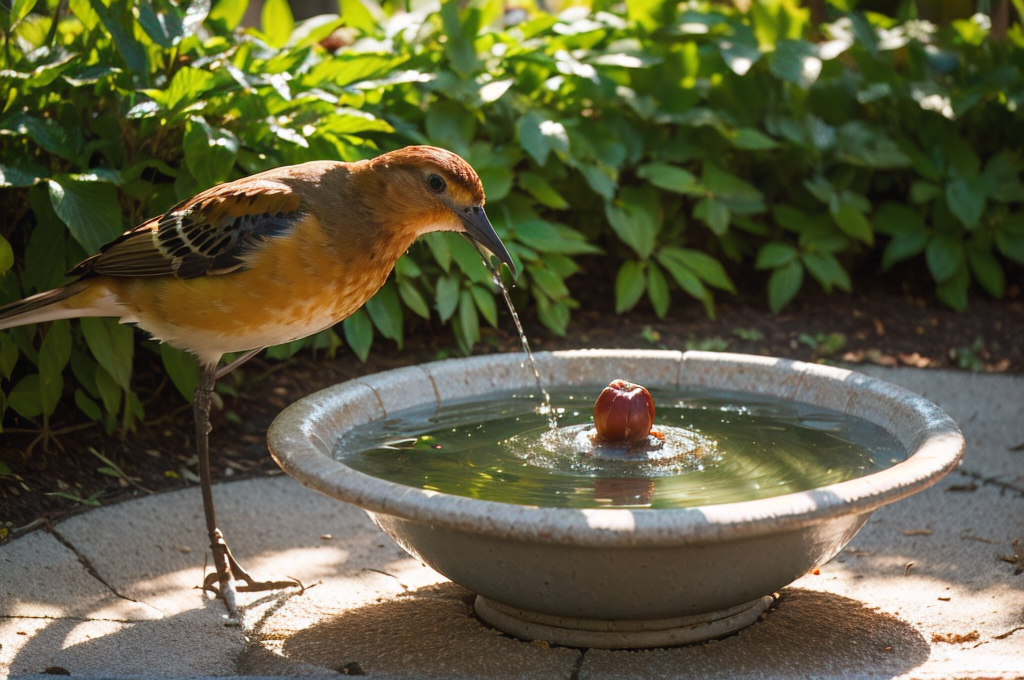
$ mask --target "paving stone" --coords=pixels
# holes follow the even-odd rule
[[[0,553],[0,617],[70,617],[82,619],[100,619],[128,621],[161,618],[163,613],[147,605],[119,597],[90,573],[74,553],[53,536],[43,531],[36,531],[6,546]]]
[[[379,601],[371,601],[359,606],[332,606],[330,599],[320,594],[313,621],[287,613],[264,630],[264,645],[271,644],[280,656],[336,672],[352,674],[359,672],[375,677],[385,677],[510,679],[517,678],[566,680],[581,654],[576,650],[520,641],[487,627],[475,617],[472,610],[473,594],[454,584],[445,582],[402,593],[383,593]],[[310,606],[301,608],[310,614]]]
[[[174,617],[142,622],[86,621],[71,619],[35,619],[15,618],[0,620],[0,677],[41,673],[52,667],[62,668],[77,676],[132,676],[161,677],[235,674],[236,659],[245,645],[241,629],[209,624],[211,619],[202,612],[187,612]]]
[[[189,610],[206,608],[209,597],[195,588],[203,582],[204,568],[211,570],[199,489],[190,489],[177,492],[157,495],[101,509],[71,519],[57,526],[57,530],[87,559],[101,577],[119,593],[145,603],[170,616]],[[238,561],[256,578],[275,580],[291,577],[309,584],[335,572],[339,566],[381,544],[390,556],[400,550],[379,532],[362,511],[313,492],[287,477],[280,477],[216,485],[214,495],[221,527]],[[241,605],[262,598],[266,593],[240,594]],[[95,531],[96,526],[106,526],[114,530]]]

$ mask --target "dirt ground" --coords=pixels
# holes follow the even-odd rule
[[[587,347],[697,349],[748,353],[836,363],[860,363],[999,372],[1024,372],[1024,271],[1011,268],[1006,298],[998,301],[982,294],[973,295],[967,312],[956,313],[939,305],[924,271],[859,278],[853,294],[824,295],[812,282],[779,317],[768,312],[761,281],[739,281],[739,296],[720,295],[716,320],[707,319],[701,306],[677,293],[667,318],[661,321],[643,305],[625,316],[614,315],[614,278],[602,272],[600,260],[582,262],[586,272],[569,280],[573,296],[581,303],[564,338],[549,333],[527,309],[523,322],[534,351]],[[34,424],[11,418],[0,437],[0,458],[12,472],[0,475],[0,543],[74,513],[141,495],[197,484],[191,410],[174,388],[144,363],[152,360],[140,352],[136,364],[136,389],[145,406],[148,420],[133,433],[108,435],[76,410],[56,413],[50,424],[59,435],[48,451],[35,444]],[[277,413],[289,403],[332,384],[378,371],[459,355],[451,335],[435,322],[408,328],[403,350],[378,337],[367,363],[361,363],[344,347],[333,360],[303,354],[282,363],[256,358],[224,383],[237,388],[237,396],[222,392],[223,407],[214,409],[211,442],[214,476],[218,481],[281,473],[266,452],[265,431]],[[499,329],[485,329],[476,354],[520,351],[510,314],[503,313]]]

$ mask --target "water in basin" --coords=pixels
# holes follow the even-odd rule
[[[549,398],[558,423],[555,430],[534,395],[497,394],[493,398],[446,404],[440,409],[411,410],[347,431],[336,445],[336,458],[363,473],[404,485],[483,500],[551,507],[592,508],[622,507],[679,508],[752,500],[802,491],[870,474],[907,458],[905,450],[894,437],[870,422],[818,407],[727,392],[677,392],[650,390],[657,405],[655,429],[661,435],[644,451],[593,445],[593,403],[601,389],[552,390]]]

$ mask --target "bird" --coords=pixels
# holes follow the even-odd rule
[[[275,589],[296,584],[291,581],[256,581],[236,562],[218,525],[213,501],[208,442],[210,395],[218,379],[266,347],[301,339],[330,327],[354,313],[382,287],[397,261],[420,235],[438,231],[461,232],[477,246],[488,265],[492,255],[516,276],[514,261],[486,216],[483,184],[471,166],[454,152],[431,146],[409,146],[358,162],[314,161],[273,169],[214,186],[127,231],[70,270],[73,282],[0,307],[0,330],[16,326],[77,317],[114,317],[143,329],[155,339],[195,355],[201,369],[192,404],[205,518],[216,569],[201,586],[223,600],[231,617],[237,617],[236,592]],[[238,359],[221,367],[224,355],[242,352]]]

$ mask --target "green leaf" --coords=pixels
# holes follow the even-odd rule
[[[153,3],[143,2],[138,4],[138,24],[152,41],[164,49],[169,49],[178,43],[184,35],[184,29],[181,19],[174,10],[158,12]]]
[[[842,125],[838,132],[838,142],[839,158],[843,161],[854,165],[878,169],[891,169],[909,167],[913,162],[898,144],[882,132],[861,120],[853,120]]]
[[[425,235],[421,240],[426,242],[435,260],[445,272],[449,272],[452,262],[452,256],[448,240],[442,232],[434,232]]]
[[[458,280],[450,276],[442,276],[437,279],[435,296],[437,308],[442,323],[447,322],[449,318],[453,315],[457,308],[459,300],[459,285]]]
[[[497,305],[491,291],[481,286],[474,285],[469,288],[479,311],[493,328],[498,326],[498,320]]]
[[[441,100],[433,103],[428,110],[426,116],[426,132],[431,142],[438,146],[452,150],[461,155],[466,155],[475,134],[476,126],[476,118],[459,103],[449,100]]]
[[[151,89],[143,91],[156,101],[164,108],[168,110],[180,109],[191,104],[197,100],[215,85],[215,76],[210,72],[190,67],[183,67],[176,72],[167,89],[162,91]]]
[[[13,249],[7,239],[0,235],[0,277],[9,270],[10,270],[14,263],[14,256]]]
[[[365,34],[371,34],[375,33],[380,22],[384,17],[379,7],[371,2],[364,2],[364,0],[340,0],[341,15],[347,26],[354,28]]]
[[[91,420],[98,421],[102,418],[102,411],[97,403],[92,399],[79,387],[75,392],[74,397],[75,403],[79,410]]]
[[[704,222],[715,235],[720,236],[724,236],[728,229],[730,221],[730,211],[726,204],[721,201],[705,198],[698,202],[694,209],[693,214],[694,217]]]
[[[775,50],[770,57],[769,67],[772,73],[781,79],[792,83],[806,89],[815,83],[822,69],[822,61],[816,56],[814,45],[802,40],[780,40],[775,46]]]
[[[652,262],[647,262],[647,293],[655,312],[658,317],[663,319],[667,314],[670,304],[671,298],[666,278],[659,267]]]
[[[461,333],[464,346],[467,350],[480,340],[479,322],[479,318],[473,296],[469,290],[463,290],[460,295],[459,310],[459,327],[458,329]]]
[[[796,248],[789,244],[778,242],[773,242],[764,245],[760,250],[755,261],[755,269],[761,270],[768,269],[776,269],[793,261],[797,258],[798,252]]]
[[[13,0],[9,5],[9,22],[8,26],[12,28],[22,20],[32,11],[38,0]],[[6,6],[8,3],[4,3]]]
[[[987,163],[981,178],[987,196],[992,199],[1003,202],[1019,202],[1024,201],[1024,185],[1021,181],[1020,176],[1022,165],[1013,153],[1007,150],[993,156]]]
[[[48,415],[53,413],[62,395],[64,383],[62,373],[70,358],[71,350],[71,344],[70,323],[64,319],[52,323],[41,345],[39,355],[40,396],[43,413]]]
[[[674,11],[674,3],[667,0],[626,0],[627,17],[648,32],[652,32],[671,21]]]
[[[280,48],[287,44],[294,28],[294,18],[287,0],[264,0],[261,16],[261,30],[270,46]]]
[[[802,286],[804,269],[799,260],[795,259],[775,269],[769,278],[768,287],[768,294],[769,306],[772,312],[777,314],[793,299]]]
[[[778,143],[769,136],[754,128],[742,128],[737,130],[731,135],[727,137],[730,143],[735,147],[739,149],[760,151],[761,150],[770,150],[778,147]]]
[[[389,279],[377,292],[371,299],[366,302],[365,308],[374,324],[384,337],[395,341],[401,350],[403,342],[403,319],[402,308],[397,289],[393,282]]]
[[[358,309],[343,321],[343,330],[346,341],[361,362],[366,362],[373,340],[373,325],[368,314],[362,309]]]
[[[4,128],[11,130],[20,135],[27,136],[40,147],[44,150],[68,160],[75,160],[76,146],[68,132],[59,122],[50,118],[40,118],[26,114],[16,115],[10,122],[4,124]]]
[[[957,311],[962,311],[966,309],[968,300],[967,296],[970,280],[970,276],[966,266],[961,265],[947,280],[939,284],[936,289],[936,294],[940,301]]]
[[[444,32],[447,36],[447,40],[444,45],[444,51],[456,73],[465,78],[471,75],[479,66],[474,45],[474,40],[479,29],[480,15],[479,10],[472,7],[463,12],[460,19],[460,2],[456,0],[449,0],[441,5],[440,15]]]
[[[617,186],[617,180],[615,171],[611,168],[599,163],[594,165],[586,164],[581,164],[576,166],[593,191],[607,200],[613,200]]]
[[[615,285],[616,305],[616,313],[621,314],[633,308],[640,300],[644,292],[646,285],[643,267],[640,263],[634,260],[626,260],[617,273]]]
[[[641,187],[624,187],[617,201],[605,205],[605,211],[610,225],[620,240],[630,247],[643,259],[647,259],[653,253],[656,237],[660,229],[658,210],[659,206],[658,193],[650,185]]]
[[[103,0],[91,0],[91,6],[113,39],[126,64],[131,71],[144,78],[148,77],[149,71],[149,57],[146,49],[135,35],[136,20],[133,14],[133,3],[116,1],[108,4]]]
[[[0,164],[0,188],[7,187],[27,187],[32,186],[39,182],[45,172],[44,168],[24,169],[18,167]]]
[[[116,187],[106,182],[82,181],[74,179],[72,175],[60,174],[49,179],[49,195],[53,209],[88,254],[97,253],[100,247],[122,234],[121,217]]]
[[[513,232],[516,240],[536,250],[546,253],[576,254],[599,253],[600,249],[581,238],[566,238],[561,231],[549,222],[542,220],[530,220],[515,225]],[[565,230],[574,235],[579,234],[565,227]]]
[[[700,251],[669,246],[661,249],[658,254],[658,261],[663,264],[667,261],[677,262],[691,271],[707,284],[712,286],[736,294],[734,286],[721,263],[711,256]]]
[[[569,140],[567,132],[564,126],[561,122],[546,118],[539,111],[531,111],[519,118],[516,124],[520,145],[536,162],[540,166],[544,166],[552,150],[566,154],[569,148]]]
[[[472,281],[478,283],[489,284],[492,279],[491,271],[484,262],[480,252],[474,244],[470,242],[468,238],[456,233],[448,232],[444,234],[448,241],[449,248],[455,261],[466,276]]]
[[[947,182],[945,190],[946,200],[950,210],[969,231],[976,228],[985,209],[986,201],[984,186],[980,179],[974,178],[966,180],[959,177],[954,177]]]
[[[1024,213],[1017,213],[1003,222],[996,234],[996,243],[1001,253],[1008,258],[1020,264],[1024,264]]]
[[[107,371],[116,384],[124,390],[129,390],[134,348],[134,335],[132,327],[119,324],[116,320],[109,318],[85,317],[79,321],[88,346],[100,366]]]
[[[942,192],[940,187],[932,183],[921,180],[917,180],[912,183],[910,190],[910,200],[914,203],[920,204],[930,202]]]
[[[650,163],[637,168],[637,176],[650,182],[660,188],[683,194],[703,194],[703,188],[695,175],[682,168],[664,163]]]
[[[569,296],[569,291],[561,277],[551,269],[544,267],[531,267],[530,274],[533,281],[548,297],[554,300]]]
[[[569,203],[554,189],[548,181],[539,175],[528,171],[524,171],[519,174],[519,185],[527,191],[539,202],[545,206],[557,210],[563,210],[569,207]]]
[[[9,380],[19,357],[19,351],[16,342],[11,339],[9,335],[0,332],[0,377]]]
[[[1005,275],[1001,264],[991,252],[977,248],[968,248],[966,251],[968,264],[974,277],[989,294],[996,298],[1002,298],[1005,291]]]
[[[192,354],[179,350],[165,343],[161,343],[159,346],[162,363],[165,370],[173,383],[180,393],[188,402],[193,402],[194,392],[200,381],[201,373],[198,361]]]
[[[851,292],[851,282],[848,274],[836,257],[830,253],[809,252],[801,254],[801,260],[805,268],[819,283],[827,293],[831,293],[834,286],[846,292]]]
[[[416,314],[421,317],[426,319],[430,319],[430,311],[425,299],[417,288],[411,282],[404,280],[400,280],[398,285],[399,287],[399,293],[403,303]]]
[[[870,245],[875,241],[871,225],[863,213],[846,201],[839,203],[837,209],[830,208],[833,219],[838,227],[847,235]]]
[[[964,264],[965,254],[962,239],[953,236],[942,234],[937,234],[930,241],[926,249],[926,261],[934,280],[938,283],[944,282],[951,278]]]
[[[238,27],[242,20],[250,0],[217,0],[209,13],[208,18],[211,22],[220,23],[224,30],[229,32]]]
[[[7,406],[22,416],[28,418],[33,418],[43,413],[43,404],[41,399],[40,380],[39,374],[30,374],[21,379],[14,387],[7,396]]]
[[[223,182],[231,176],[239,147],[238,139],[229,130],[211,127],[203,117],[195,116],[186,123],[183,147],[186,163],[191,173],[204,188]]]

